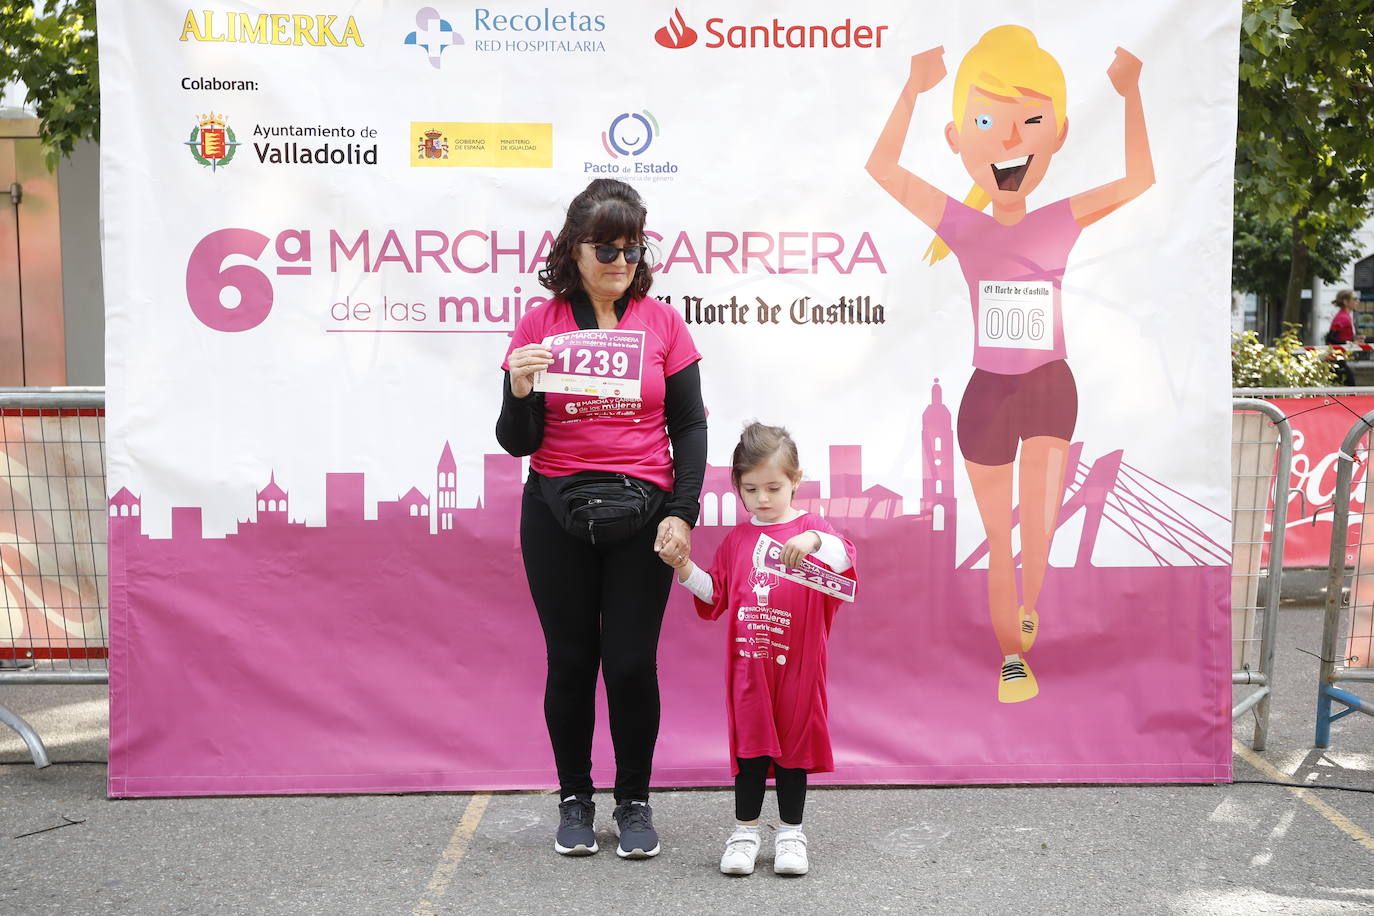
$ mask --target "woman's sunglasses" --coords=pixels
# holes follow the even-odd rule
[[[635,264],[640,261],[645,250],[643,245],[627,246],[622,248],[609,244],[598,244],[590,242],[584,242],[583,244],[593,245],[596,259],[601,263],[606,264],[613,263],[622,252],[627,264]]]

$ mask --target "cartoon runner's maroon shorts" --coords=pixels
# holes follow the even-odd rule
[[[1000,466],[1014,461],[1020,440],[1046,435],[1069,442],[1076,424],[1078,402],[1075,380],[1065,360],[1056,360],[1023,374],[1005,375],[976,368],[965,389],[958,413],[957,434],[961,451],[966,461],[987,466]]]

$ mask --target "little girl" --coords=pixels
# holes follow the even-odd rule
[[[680,583],[693,592],[700,617],[713,620],[728,612],[727,704],[737,823],[719,863],[723,874],[751,875],[760,844],[760,818],[767,775],[774,773],[781,824],[775,838],[774,872],[781,875],[804,875],[809,868],[802,818],[808,773],[834,770],[826,717],[826,640],[840,599],[753,565],[753,556],[761,533],[782,544],[782,564],[793,569],[808,557],[852,578],[855,553],[853,544],[836,533],[822,517],[793,508],[792,499],[802,476],[796,445],[785,429],[752,423],[745,427],[732,458],[732,480],[751,518],[727,534],[707,572],[685,558],[673,564]]]

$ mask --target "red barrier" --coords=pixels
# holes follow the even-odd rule
[[[1336,481],[1336,463],[1341,442],[1355,421],[1374,408],[1374,395],[1311,398],[1270,398],[1288,417],[1293,430],[1294,452],[1284,559],[1284,567],[1323,567],[1329,564],[1332,508],[1331,503]],[[1365,462],[1361,460],[1355,465],[1350,510],[1351,540],[1358,538],[1364,495]]]

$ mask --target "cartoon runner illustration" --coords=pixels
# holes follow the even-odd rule
[[[918,96],[934,88],[946,75],[942,46],[913,56],[910,74],[867,163],[867,172],[893,197],[937,233],[926,254],[932,265],[953,251],[968,283],[975,329],[973,370],[960,404],[956,433],[989,544],[988,597],[992,626],[1003,655],[997,697],[1007,703],[1029,700],[1039,689],[1025,657],[1040,628],[1037,608],[1063,493],[1068,449],[1077,418],[1077,386],[1067,363],[1061,309],[1061,285],[1067,259],[1080,231],[1146,191],[1155,181],[1139,87],[1140,60],[1118,46],[1106,75],[1125,102],[1125,177],[1034,210],[1027,209],[1027,196],[1041,181],[1068,134],[1065,79],[1058,63],[1025,27],[1006,25],[989,30],[962,60],[955,77],[952,120],[943,135],[975,183],[962,204],[898,164]],[[1019,493],[1021,564],[1020,599],[1012,546],[1014,481]]]

